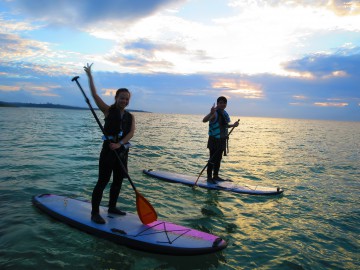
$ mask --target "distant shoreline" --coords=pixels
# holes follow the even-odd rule
[[[64,109],[83,110],[89,110],[89,108],[72,106],[57,104],[47,103],[43,104],[31,103],[11,102],[6,102],[0,101],[0,107],[21,107],[40,108],[47,108]],[[149,113],[149,112],[141,110],[136,110],[130,109],[127,111],[136,112],[144,112]],[[99,109],[95,108],[93,109],[97,110]]]

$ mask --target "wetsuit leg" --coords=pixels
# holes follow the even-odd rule
[[[112,171],[111,152],[102,150],[100,154],[99,163],[99,174],[97,183],[94,188],[93,190],[92,197],[92,214],[97,213],[99,213],[99,207],[102,199],[104,188],[105,190],[106,186],[110,180],[110,179]]]
[[[226,145],[225,146],[225,141],[224,139],[223,139],[216,140],[216,141],[213,159],[214,166],[213,164],[213,176],[214,178],[218,177],[219,172],[222,158]]]
[[[119,196],[123,181],[124,177],[126,177],[126,174],[122,169],[118,159],[117,158],[114,162],[113,167],[113,181],[111,185],[110,192],[109,204],[108,207],[111,208],[115,208]],[[127,172],[127,153],[122,154],[124,155],[119,155],[126,170]]]
[[[118,171],[119,170],[118,168],[114,169],[113,180],[113,181],[110,188],[110,192],[109,203],[108,207],[111,208],[115,208],[116,206],[117,200],[119,196],[122,185],[123,179]]]
[[[212,179],[212,175],[214,167],[214,158],[211,157],[213,157],[215,152],[214,149],[209,149],[210,153],[210,157],[208,162],[207,173],[207,177],[208,179]]]
[[[218,151],[216,154],[215,158],[214,159],[214,177],[217,177],[219,173],[222,157],[222,151]]]

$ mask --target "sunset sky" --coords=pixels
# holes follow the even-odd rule
[[[228,97],[228,109],[229,115],[360,121],[360,1],[340,1],[320,0],[314,1],[215,0],[52,0],[0,0],[0,101],[13,102],[51,103],[83,107],[87,106],[78,88],[71,80],[73,76],[80,76],[79,82],[88,93],[88,82],[82,67],[87,63],[93,63],[94,78],[99,93],[108,104],[113,103],[115,90],[126,86],[132,93],[130,108],[160,113],[207,114],[219,95]]]

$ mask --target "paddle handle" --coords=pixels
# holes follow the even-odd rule
[[[228,134],[228,136],[231,134],[235,127],[234,125]],[[238,119],[235,123],[237,122],[238,124],[240,121],[240,119]]]

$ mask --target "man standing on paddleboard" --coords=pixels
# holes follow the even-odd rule
[[[209,149],[210,155],[207,168],[207,181],[214,184],[218,181],[223,181],[225,180],[219,177],[219,172],[223,153],[226,156],[228,133],[228,127],[236,127],[240,124],[238,121],[233,124],[229,124],[230,122],[230,117],[225,110],[227,104],[227,100],[225,96],[220,96],[217,100],[217,105],[214,104],[211,109],[209,114],[206,115],[203,119],[203,123],[209,122],[209,135],[207,147]]]
[[[99,208],[102,198],[104,190],[110,180],[111,174],[113,174],[113,181],[111,185],[108,209],[108,213],[120,215],[126,215],[126,213],[115,207],[119,196],[123,180],[127,175],[127,166],[129,147],[129,140],[133,137],[135,130],[135,120],[134,115],[124,109],[128,106],[131,94],[128,89],[124,88],[118,89],[115,96],[115,102],[110,106],[105,103],[97,93],[93,78],[91,71],[91,65],[87,64],[84,69],[88,77],[91,93],[97,106],[103,113],[105,117],[105,122],[104,129],[107,139],[103,138],[104,141],[99,160],[99,171],[98,180],[92,194],[92,205],[91,220],[99,224],[104,224],[105,220],[101,216],[99,212]],[[117,155],[120,157],[121,161],[126,172],[121,168]]]

